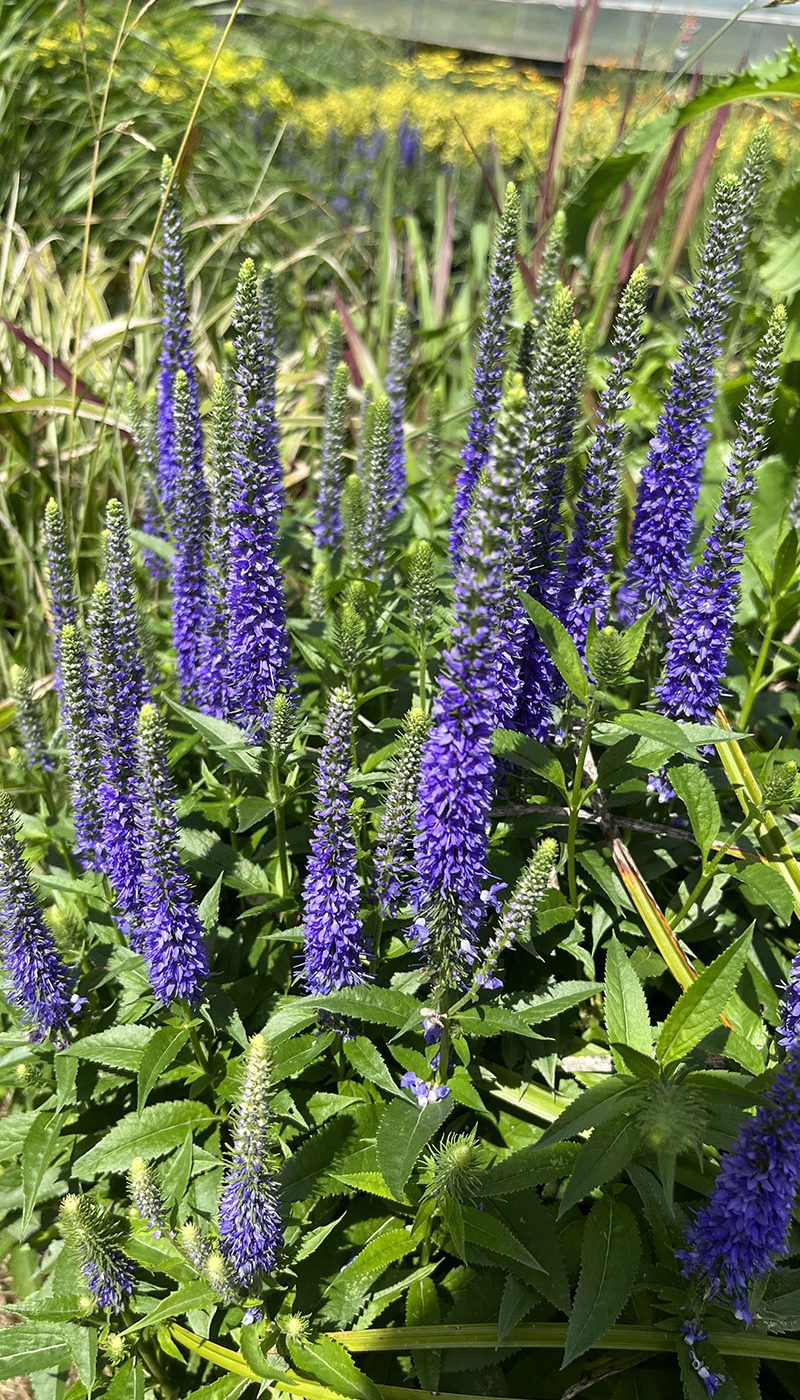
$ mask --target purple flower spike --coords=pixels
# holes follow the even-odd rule
[[[22,1012],[30,1027],[32,1038],[39,1041],[52,1034],[58,1041],[64,1038],[74,1017],[77,1004],[74,994],[74,976],[64,963],[41,913],[32,889],[28,870],[17,837],[18,819],[6,794],[0,792],[0,949],[7,987],[8,1000]]]
[[[182,369],[175,376],[173,395],[174,440],[177,472],[173,502],[174,547],[171,561],[173,636],[182,699],[187,702],[202,703],[200,671],[203,637],[208,625],[208,599],[204,557],[208,518],[208,493],[203,473],[202,458],[198,460],[194,453],[193,407],[188,378]]]
[[[388,791],[375,852],[376,893],[383,913],[390,917],[396,916],[407,897],[413,875],[413,833],[422,748],[428,731],[428,716],[415,707],[405,717],[401,742]]]
[[[104,869],[115,891],[125,927],[138,951],[140,939],[138,920],[141,903],[141,866],[135,806],[136,756],[135,734],[137,715],[135,691],[124,662],[120,636],[108,583],[101,580],[95,587],[90,614],[91,679],[93,684],[95,723],[100,759],[99,805],[102,815],[102,842]]]
[[[763,175],[766,158],[766,139],[761,133],[753,143],[740,180],[723,179],[717,187],[699,271],[688,314],[688,320],[668,393],[641,479],[634,518],[626,582],[619,595],[620,616],[628,624],[652,606],[662,618],[668,614],[688,568],[690,543],[705,456],[710,438],[716,387],[716,373],[752,208]]]
[[[227,717],[242,725],[257,743],[267,734],[271,704],[277,692],[290,688],[291,666],[283,587],[278,560],[278,522],[283,493],[275,399],[275,351],[271,281],[260,287],[254,263],[247,259],[240,272],[234,312],[234,336],[236,351],[236,405],[234,423],[234,477],[232,494],[228,605],[228,636]]]
[[[154,995],[162,1002],[183,1001],[192,1006],[199,1002],[208,973],[208,961],[203,928],[193,893],[178,853],[179,832],[175,808],[174,790],[168,763],[164,727],[153,705],[142,706],[138,727],[138,764],[137,807],[141,868],[140,904],[142,928],[142,949]]]
[[[202,463],[203,445],[196,373],[191,349],[189,311],[185,283],[185,264],[180,203],[174,182],[163,212],[162,231],[163,334],[157,395],[157,434],[158,456],[157,490],[159,510],[154,502],[148,525],[156,537],[166,537],[162,515],[172,524],[180,466],[178,458],[174,414],[174,395],[176,376],[181,369],[187,377],[191,424],[191,456],[198,469]],[[165,156],[162,166],[162,185],[166,189],[172,174],[172,162]],[[151,555],[149,559],[159,577],[165,571],[162,561]]]
[[[39,706],[33,695],[31,678],[27,668],[16,665],[11,668],[11,681],[15,715],[15,725],[20,741],[25,760],[28,766],[46,772],[52,771],[55,765],[44,734]]]
[[[693,1281],[701,1298],[721,1296],[730,1301],[739,1319],[751,1321],[748,1293],[774,1265],[774,1261],[786,1250],[794,1203],[800,1181],[800,1048],[795,1044],[772,1084],[755,1116],[745,1120],[731,1149],[723,1159],[709,1202],[703,1206],[687,1232],[685,1249],[678,1255],[685,1276]]]
[[[739,596],[741,566],[755,485],[754,472],[766,448],[769,420],[779,375],[779,362],[786,330],[786,316],[783,307],[777,307],[759,348],[717,511],[701,557],[678,594],[675,616],[672,620],[663,677],[657,689],[661,709],[672,718],[708,722],[717,707],[725,677],[735,614]]]
[[[555,290],[537,354],[529,397],[525,467],[526,490],[521,507],[521,521],[513,559],[517,586],[558,615],[562,588],[562,540],[560,522],[566,464],[571,452],[584,367],[582,332],[573,317],[573,300],[567,289],[559,285]],[[522,634],[521,685],[514,727],[543,741],[551,734],[553,704],[561,692],[561,682],[537,630],[519,604]]]
[[[494,729],[513,692],[514,642],[509,642],[508,611],[512,520],[520,488],[520,464],[516,449],[524,420],[526,396],[518,375],[503,400],[493,452],[478,484],[456,579],[453,628],[433,709],[430,734],[423,749],[417,809],[415,847],[417,880],[412,900],[418,913],[412,936],[426,951],[434,982],[439,988],[460,985],[477,956],[476,935],[486,904],[488,825],[496,769],[491,745]]]
[[[89,868],[100,870],[104,869],[102,818],[99,800],[101,767],[96,735],[97,724],[92,698],[89,667],[84,638],[75,625],[68,624],[62,629],[60,663],[62,675],[61,700],[62,728],[65,742],[75,830],[75,849]]]
[[[325,725],[324,740],[317,771],[314,832],[304,889],[304,915],[305,945],[303,981],[309,994],[322,994],[366,981],[365,963],[370,953],[359,914],[360,900],[357,851],[350,813],[352,796],[348,778],[350,763],[354,701],[349,691],[343,688],[331,693]]]
[[[216,375],[211,405],[212,439],[211,472],[211,511],[208,552],[206,616],[206,629],[201,644],[196,689],[202,709],[215,717],[224,718],[226,712],[227,640],[229,622],[227,589],[230,561],[231,506],[233,490],[233,429],[235,401],[232,385],[220,375]]]
[[[264,1277],[272,1272],[283,1243],[283,1232],[272,1166],[272,1157],[268,1119],[270,1078],[269,1051],[263,1035],[252,1036],[246,1053],[242,1088],[234,1116],[232,1145],[224,1176],[219,1205],[220,1250],[226,1263],[242,1290],[253,1291]]]
[[[131,707],[134,711],[149,698],[151,688],[147,677],[140,632],[138,602],[134,580],[128,523],[121,501],[111,499],[107,508],[105,542],[106,581],[109,589],[118,637],[118,648],[121,662],[126,674]]]
[[[639,267],[633,273],[623,293],[614,328],[614,352],[606,388],[600,399],[597,422],[576,509],[573,535],[567,550],[561,604],[564,623],[583,657],[590,617],[594,616],[599,628],[607,623],[610,595],[610,577],[618,519],[619,478],[622,465],[625,428],[622,414],[630,403],[628,388],[640,345],[647,284],[644,268]]]
[[[343,478],[342,465],[347,426],[347,398],[350,382],[348,367],[342,362],[335,366],[326,399],[320,473],[314,530],[314,543],[317,548],[334,547],[340,543],[342,538],[341,497]]]
[[[452,561],[457,564],[462,548],[473,494],[481,474],[488,462],[497,416],[501,404],[507,332],[505,322],[510,308],[520,208],[518,193],[512,183],[507,187],[503,211],[496,233],[493,257],[474,370],[473,404],[454,498],[450,546]]]

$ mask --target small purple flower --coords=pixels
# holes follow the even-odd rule
[[[138,722],[136,812],[139,836],[141,945],[154,995],[162,1002],[183,1001],[193,1006],[199,1002],[209,970],[203,929],[196,902],[178,852],[179,832],[175,808],[174,787],[169,769],[164,727],[153,705],[143,705]]]
[[[520,207],[518,194],[513,184],[508,184],[503,211],[496,233],[493,257],[474,370],[473,405],[454,498],[450,546],[452,560],[456,563],[460,555],[475,487],[488,461],[502,395],[504,364],[507,332],[505,322],[510,308]]]
[[[331,694],[325,723],[324,740],[317,771],[315,813],[311,849],[304,889],[304,924],[305,946],[303,979],[308,993],[320,994],[366,981],[365,963],[370,953],[359,914],[360,902],[357,850],[350,812],[352,797],[348,776],[350,765],[354,700],[350,692],[342,687]]]
[[[32,888],[28,869],[17,837],[18,819],[6,794],[0,791],[0,950],[9,1001],[21,1011],[29,1024],[32,1038],[38,1042],[51,1034],[58,1040],[64,1039],[77,1009],[74,994],[74,976],[64,963],[41,913]]]
[[[397,133],[398,147],[402,165],[407,169],[411,168],[416,163],[422,148],[421,132],[418,127],[409,120],[405,113],[398,126]]]
[[[419,1107],[423,1109],[431,1103],[440,1101],[448,1097],[451,1091],[446,1085],[428,1084],[414,1073],[410,1071],[404,1074],[400,1080],[400,1086],[410,1090]]]
[[[242,1289],[251,1291],[273,1270],[283,1242],[283,1229],[271,1164],[272,1156],[268,1123],[269,1107],[269,1051],[263,1035],[252,1036],[246,1054],[242,1088],[234,1116],[232,1150],[225,1171],[219,1205],[220,1248],[226,1263]]]

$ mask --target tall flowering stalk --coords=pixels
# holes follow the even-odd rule
[[[517,442],[524,417],[526,399],[521,380],[516,379],[504,397],[493,451],[478,481],[455,584],[453,629],[443,663],[429,736],[423,748],[417,808],[415,850],[417,874],[414,902],[418,912],[414,930],[417,940],[425,945],[434,982],[442,991],[460,984],[477,957],[477,932],[485,906],[489,815],[494,786],[495,763],[492,753],[492,737],[503,695],[502,673],[508,663],[503,611],[508,586],[512,523],[520,487],[520,465],[516,452],[506,451],[507,442]]]
[[[191,348],[189,310],[185,282],[185,263],[180,202],[174,182],[164,206],[162,225],[162,262],[163,332],[157,392],[157,434],[158,456],[157,493],[160,510],[152,510],[148,524],[156,537],[167,537],[161,514],[172,524],[180,465],[178,455],[174,409],[175,383],[179,370],[186,374],[189,424],[187,431],[196,476],[202,473],[203,444],[196,373]],[[171,161],[165,155],[162,167],[162,184],[165,191],[173,173]]]
[[[387,501],[389,519],[395,518],[404,504],[407,484],[405,442],[405,428],[406,404],[410,349],[410,333],[408,309],[403,305],[399,305],[396,311],[392,332],[386,381],[386,391],[389,407],[389,447]]]
[[[518,941],[529,934],[539,905],[546,890],[557,860],[558,848],[556,841],[546,837],[538,846],[524,868],[509,898],[502,909],[497,928],[487,947],[476,976],[476,984],[488,988],[499,988],[502,984],[498,974],[498,966],[503,954]]]
[[[385,562],[388,532],[392,516],[392,487],[391,464],[392,439],[391,406],[387,395],[380,395],[373,407],[368,453],[365,472],[365,497],[364,524],[361,545],[362,560],[367,570],[378,577],[381,573]]]
[[[11,671],[12,696],[15,709],[15,724],[26,763],[33,768],[38,768],[44,772],[52,771],[54,764],[44,733],[39,707],[33,695],[31,678],[27,668],[14,665]]]
[[[275,397],[275,352],[271,281],[260,287],[254,263],[248,259],[242,267],[237,288],[234,316],[236,406],[234,420],[234,461],[229,568],[227,701],[229,716],[245,727],[256,742],[262,739],[268,729],[270,708],[276,692],[290,686],[291,668],[282,579],[278,561],[278,521],[282,489]]]
[[[225,377],[217,375],[214,382],[211,407],[211,510],[209,530],[206,589],[205,631],[202,638],[195,687],[202,709],[221,719],[226,714],[226,697],[228,614],[228,585],[233,484],[233,432],[235,401],[233,386]]]
[[[560,210],[555,216],[543,252],[538,275],[536,290],[529,319],[523,327],[517,366],[518,372],[522,375],[527,391],[531,390],[536,360],[541,340],[549,315],[558,279],[559,266],[563,253],[566,218]]]
[[[177,668],[182,698],[186,701],[201,701],[201,680],[202,640],[208,625],[207,606],[207,586],[204,555],[208,517],[208,494],[201,461],[196,460],[194,451],[193,409],[188,378],[182,369],[175,376],[173,403],[174,440],[177,472],[173,502],[173,524],[174,544],[171,563],[173,641],[177,657]]]
[[[136,458],[143,477],[143,529],[152,538],[163,538],[166,531],[166,523],[158,495],[158,451],[156,438],[157,416],[155,410],[155,395],[151,399],[146,410],[135,384],[128,384],[125,393],[125,414],[132,436]],[[153,578],[166,577],[167,569],[165,561],[151,550],[144,548],[143,553],[148,571]]]
[[[74,992],[74,976],[64,963],[42,915],[32,888],[28,869],[17,836],[18,820],[7,794],[0,792],[0,950],[8,1000],[22,1013],[34,1040],[39,1041],[52,1034],[58,1041],[65,1038],[78,1007]]]
[[[663,711],[671,717],[703,722],[709,720],[718,704],[726,672],[734,619],[739,597],[741,567],[755,484],[754,472],[765,451],[769,421],[779,374],[779,362],[786,331],[786,313],[780,305],[775,310],[757,353],[751,382],[746,396],[719,503],[702,555],[678,594],[671,624],[663,677],[656,691]]]
[[[477,482],[488,461],[502,394],[507,331],[505,322],[510,310],[520,208],[518,193],[512,183],[507,188],[502,215],[496,233],[491,271],[480,333],[474,373],[473,402],[459,476],[457,480],[452,515],[450,547],[454,563],[460,555],[474,490]]]
[[[348,689],[341,688],[331,693],[326,717],[323,744],[317,771],[315,812],[310,856],[303,894],[305,947],[303,979],[308,993],[317,994],[364,982],[369,951],[359,913],[360,901],[357,851],[350,810],[352,795],[348,779],[351,752],[354,700]]]
[[[633,273],[623,293],[614,328],[614,351],[606,387],[600,399],[596,426],[576,509],[573,533],[566,555],[561,606],[563,620],[579,650],[583,654],[590,617],[594,616],[600,628],[607,622],[610,594],[610,576],[617,523],[620,473],[622,467],[625,426],[622,414],[630,406],[629,385],[641,342],[647,283],[644,267],[639,267]]]
[[[557,286],[537,357],[529,399],[525,469],[525,489],[521,504],[521,521],[515,547],[514,566],[517,585],[558,615],[562,588],[562,536],[560,522],[566,464],[571,452],[584,371],[583,333],[572,317],[572,298],[565,288]],[[560,681],[533,622],[525,614],[522,620],[521,681],[514,727],[538,738],[545,739],[550,732],[552,704],[560,691]]]
[[[405,717],[399,750],[395,762],[375,850],[375,884],[380,907],[387,916],[395,916],[408,897],[413,875],[414,825],[422,750],[428,730],[428,718],[421,709],[412,708]]]
[[[77,627],[71,624],[63,627],[61,635],[61,712],[75,830],[75,849],[86,865],[96,869],[104,868],[102,818],[99,798],[101,767],[96,735],[96,725],[89,666],[84,637]]]
[[[125,670],[131,706],[137,708],[149,698],[150,687],[146,672],[139,621],[138,602],[134,580],[128,524],[124,508],[119,500],[112,499],[107,506],[105,542],[105,575],[109,589],[118,637],[117,643],[121,662]]]
[[[199,1002],[208,973],[208,960],[202,925],[193,893],[178,852],[179,831],[175,807],[174,788],[169,768],[165,732],[155,707],[146,703],[139,716],[137,742],[137,783],[136,804],[141,868],[140,913],[142,928],[142,947],[154,996],[163,1003],[182,1001],[194,1006]]]
[[[52,638],[57,690],[60,689],[60,674],[59,657],[61,632],[65,625],[77,625],[78,611],[73,568],[67,544],[63,515],[54,499],[50,497],[45,508],[45,535],[48,579],[52,616]]]
[[[251,1037],[246,1053],[242,1085],[233,1118],[233,1138],[223,1180],[218,1212],[221,1254],[242,1289],[252,1291],[274,1268],[284,1238],[273,1171],[269,1126],[270,1063],[268,1046],[262,1034]]]
[[[133,1292],[134,1276],[132,1263],[119,1246],[123,1235],[123,1228],[107,1211],[87,1197],[72,1194],[63,1199],[60,1209],[60,1225],[65,1238],[77,1256],[83,1280],[98,1307],[113,1313],[119,1313]]]
[[[625,585],[619,594],[620,614],[627,623],[652,606],[662,618],[667,615],[685,576],[705,455],[710,438],[716,387],[716,372],[747,231],[750,212],[763,175],[766,156],[764,138],[759,136],[744,167],[742,180],[722,179],[717,186],[697,280],[692,295],[685,331],[667,395],[642,476],[637,499]]]
[[[319,548],[334,548],[342,541],[341,503],[343,455],[347,428],[347,400],[350,378],[346,364],[342,362],[334,367],[326,398],[320,473],[314,529],[314,543]]]
[[[95,719],[100,761],[99,805],[102,816],[102,846],[104,869],[115,890],[126,930],[137,948],[140,940],[141,867],[135,806],[136,756],[135,734],[137,715],[136,691],[127,670],[111,593],[107,582],[102,580],[95,586],[89,618],[90,660]]]

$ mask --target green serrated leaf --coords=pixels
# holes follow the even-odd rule
[[[792,920],[794,909],[791,891],[777,870],[771,866],[763,863],[753,863],[736,872],[739,881],[749,899],[756,905],[765,905],[774,912],[782,923],[788,925]]]
[[[481,1173],[480,1192],[482,1198],[507,1196],[523,1190],[527,1191],[537,1185],[562,1179],[568,1176],[579,1150],[576,1144],[569,1143],[559,1143],[551,1147],[540,1147],[537,1143],[510,1154]]]
[[[614,1197],[604,1196],[594,1204],[585,1227],[581,1251],[580,1274],[569,1322],[562,1369],[588,1350],[617,1319],[632,1291],[638,1273],[641,1250],[640,1235],[635,1217],[625,1204]]]
[[[583,1144],[566,1186],[559,1211],[559,1216],[581,1201],[591,1191],[605,1184],[618,1175],[632,1158],[641,1139],[641,1129],[629,1119],[622,1117],[595,1129],[587,1142]]]
[[[89,1395],[92,1390],[95,1382],[98,1339],[98,1332],[94,1327],[71,1324],[66,1330],[72,1360],[79,1377]]]
[[[533,622],[554,664],[568,687],[584,705],[588,704],[591,692],[591,686],[576,646],[567,630],[559,620],[542,604],[523,592],[521,596],[522,603]]]
[[[74,1174],[80,1179],[89,1179],[102,1173],[127,1171],[133,1157],[138,1156],[151,1160],[162,1156],[182,1143],[187,1131],[195,1132],[209,1125],[214,1120],[211,1111],[202,1103],[191,1101],[173,1101],[146,1106],[141,1114],[131,1112],[124,1116],[102,1139],[79,1158],[74,1165]]]
[[[618,1076],[597,1084],[585,1090],[561,1112],[558,1118],[543,1132],[538,1147],[547,1146],[600,1125],[628,1112],[634,1100],[641,1092],[640,1086],[626,1077]]]
[[[52,1114],[46,1111],[37,1115],[26,1135],[22,1148],[20,1164],[21,1170],[23,1209],[20,1228],[23,1237],[27,1231],[37,1202],[37,1197],[42,1180],[56,1153],[59,1141],[62,1119],[59,1113]]]
[[[348,1400],[382,1400],[380,1392],[371,1380],[358,1368],[350,1355],[340,1343],[329,1337],[320,1337],[313,1341],[296,1341],[287,1339],[287,1345],[293,1365],[308,1376],[320,1382]]]
[[[647,1056],[652,1054],[652,1033],[647,1004],[642,985],[619,940],[614,935],[609,942],[606,958],[604,998],[606,1026],[609,1042],[625,1044]],[[614,1057],[618,1071],[625,1068],[619,1057],[616,1053]]]
[[[409,1231],[401,1227],[388,1229],[373,1237],[356,1256],[334,1278],[327,1290],[325,1316],[338,1322],[342,1326],[349,1326],[363,1306],[373,1285],[388,1267],[408,1255],[416,1246],[416,1241]]]
[[[752,938],[752,925],[702,973],[682,994],[665,1021],[657,1045],[657,1055],[660,1063],[667,1064],[683,1058],[715,1028],[734,994],[749,951]]]
[[[24,1322],[18,1325],[0,1330],[0,1381],[22,1376],[26,1378],[34,1373],[65,1364],[70,1358],[68,1338],[65,1327],[37,1322]]]
[[[432,1277],[421,1277],[412,1282],[407,1291],[405,1302],[405,1321],[407,1327],[437,1326],[441,1321],[441,1312],[437,1289]],[[433,1349],[412,1351],[412,1360],[420,1387],[434,1392],[438,1391],[441,1377],[441,1352]]]
[[[668,777],[677,795],[685,805],[694,836],[702,853],[703,861],[707,860],[712,845],[719,833],[721,825],[721,815],[719,805],[712,784],[702,769],[696,765],[686,764],[677,767],[671,767],[668,771]]]
[[[567,786],[563,766],[545,745],[530,737],[516,731],[499,728],[494,731],[493,740],[493,752],[499,757],[513,760],[515,764],[524,769],[535,772],[544,777],[562,792],[566,792]]]
[[[453,1110],[452,1095],[421,1108],[397,1100],[389,1104],[384,1111],[377,1136],[377,1152],[380,1169],[388,1185],[398,1199],[402,1199],[404,1187],[420,1154],[442,1126]]]
[[[382,1056],[374,1044],[366,1036],[360,1036],[344,1040],[343,1045],[345,1055],[351,1065],[362,1078],[375,1084],[389,1094],[405,1098],[403,1091],[397,1086]]]
[[[217,1297],[206,1283],[198,1281],[179,1286],[173,1293],[157,1302],[152,1310],[125,1329],[124,1335],[132,1334],[145,1328],[153,1327],[167,1319],[182,1316],[195,1309],[201,1309],[212,1305],[217,1301]]]
[[[492,1210],[481,1211],[469,1206],[462,1206],[466,1242],[477,1245],[481,1249],[499,1255],[507,1261],[523,1264],[527,1268],[543,1273],[543,1267],[530,1252],[516,1237],[502,1220]]]
[[[149,1094],[161,1075],[174,1061],[189,1038],[188,1030],[181,1028],[163,1027],[155,1032],[143,1053],[138,1071],[137,1094],[138,1113],[141,1113],[145,1107]]]
[[[246,1362],[256,1374],[268,1380],[274,1381],[286,1378],[288,1368],[282,1358],[277,1356],[273,1358],[266,1355],[259,1339],[259,1325],[255,1323],[242,1325],[240,1336],[240,1349]]]
[[[100,1032],[86,1036],[73,1042],[62,1052],[63,1056],[91,1060],[110,1068],[124,1070],[135,1073],[138,1068],[145,1048],[155,1035],[152,1027],[136,1024],[114,1026]]]

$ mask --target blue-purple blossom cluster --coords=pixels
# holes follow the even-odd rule
[[[118,1313],[124,1307],[134,1288],[134,1275],[131,1261],[119,1247],[120,1229],[113,1217],[86,1196],[68,1195],[61,1204],[60,1213],[61,1226],[65,1237],[77,1256],[84,1282],[98,1307],[111,1313]]]
[[[487,832],[495,769],[491,743],[500,708],[506,698],[504,677],[515,659],[509,655],[503,622],[508,590],[512,519],[519,488],[520,465],[518,451],[527,398],[519,378],[504,397],[493,450],[478,483],[456,577],[452,636],[444,658],[428,737],[422,755],[416,822],[415,937],[426,946],[435,981],[448,986],[460,983],[477,956],[476,935],[491,892],[487,888]]]
[[[717,511],[699,561],[678,591],[671,623],[663,677],[657,689],[661,708],[673,718],[707,723],[718,704],[725,677],[736,608],[738,603],[741,567],[755,484],[755,470],[766,449],[769,420],[779,375],[779,363],[786,330],[786,316],[783,307],[777,307],[757,353],[751,383],[746,396]]]
[[[251,1291],[273,1270],[283,1242],[283,1232],[275,1183],[272,1173],[269,1127],[269,1050],[263,1035],[254,1035],[246,1052],[242,1085],[233,1120],[233,1138],[223,1180],[218,1212],[221,1254],[242,1290]]]
[[[763,175],[766,158],[766,137],[759,133],[750,151],[740,180],[725,178],[718,183],[699,271],[693,292],[685,331],[666,400],[642,476],[635,510],[625,585],[618,598],[622,618],[629,623],[652,606],[662,618],[668,614],[685,575],[704,460],[711,433],[711,422],[715,399],[717,367],[753,204]]]
[[[32,888],[29,873],[17,836],[18,821],[7,795],[0,791],[0,952],[8,999],[23,1015],[33,1039],[38,1041],[51,1034],[56,1040],[64,1039],[79,1008],[79,1003],[74,993],[75,978],[62,959],[52,934],[45,922]]]
[[[348,777],[350,767],[354,702],[349,690],[342,688],[330,694],[322,747],[317,769],[316,797],[310,855],[303,893],[304,953],[303,980],[308,993],[318,994],[361,983],[366,979],[366,963],[370,952],[360,916],[360,898],[357,849],[350,810],[352,798]]]

